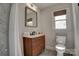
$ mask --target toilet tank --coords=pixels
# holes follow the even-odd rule
[[[66,36],[56,36],[56,42],[58,43],[65,44],[66,38]]]

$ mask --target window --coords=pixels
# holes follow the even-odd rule
[[[66,29],[66,10],[60,10],[62,11],[58,11],[54,13],[55,21],[55,28],[58,29]]]

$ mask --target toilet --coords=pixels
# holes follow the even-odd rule
[[[57,42],[56,46],[57,56],[63,56],[63,54],[65,51],[66,47],[65,46],[66,36],[56,36],[56,44]]]

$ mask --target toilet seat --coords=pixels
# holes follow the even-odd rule
[[[57,44],[56,47],[56,49],[63,50],[65,49],[65,46],[61,44]]]

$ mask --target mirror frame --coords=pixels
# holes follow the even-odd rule
[[[25,27],[37,27],[38,25],[38,23],[37,18],[38,20],[37,12],[32,9],[28,7],[25,7]],[[28,26],[27,23],[27,9],[31,10],[32,11],[36,14],[36,26]]]

